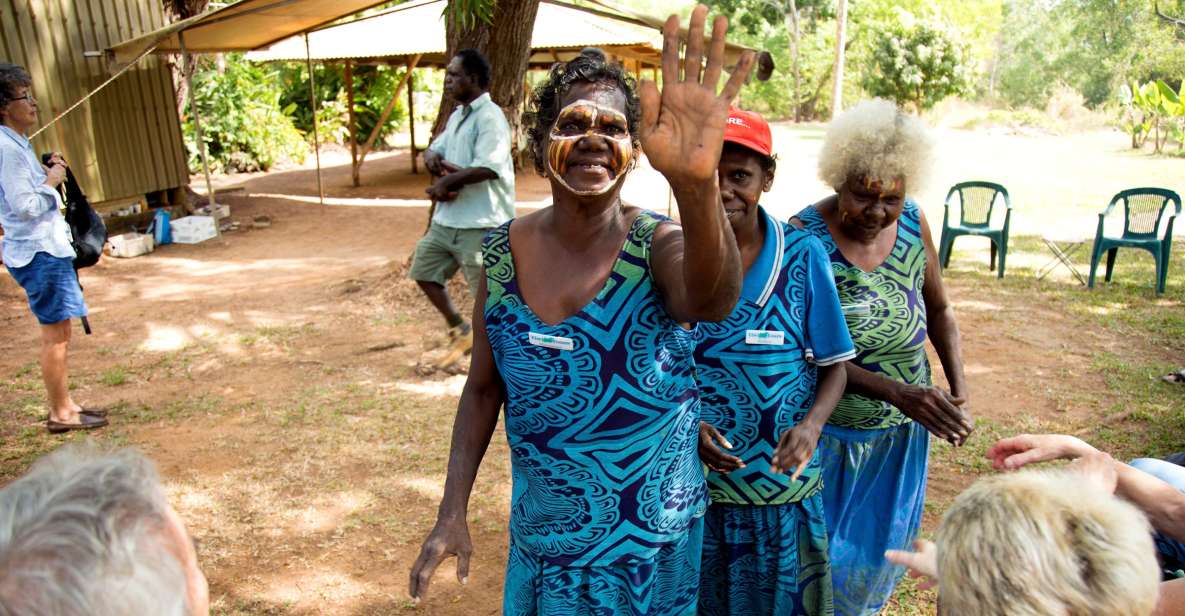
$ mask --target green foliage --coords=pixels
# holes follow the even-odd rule
[[[1082,93],[1088,105],[1096,107],[1114,98],[1120,87],[1133,80],[1141,82],[1160,79],[1173,83],[1185,74],[1185,32],[1175,31],[1171,24],[1157,18],[1146,0],[1065,0],[1058,2],[1043,0],[1008,0],[1004,6],[1004,22],[1000,32],[997,60],[990,77],[989,94],[998,95],[1010,105],[1044,106],[1054,84],[1062,82]],[[1180,13],[1185,7],[1183,0],[1161,0],[1162,9]]]
[[[1160,153],[1171,136],[1178,141],[1179,151],[1185,151],[1185,81],[1181,84],[1180,91],[1176,91],[1163,80],[1154,80],[1141,85],[1124,85],[1119,93],[1122,112],[1121,120],[1125,129],[1131,136],[1133,149],[1141,149],[1149,136],[1153,137],[1154,149],[1156,153]]]
[[[790,23],[791,15],[790,0],[711,0],[705,3],[715,11],[729,16],[733,21],[730,25],[733,35],[742,28],[750,35],[757,35],[770,28],[785,27]],[[833,0],[795,0],[802,31],[806,33],[812,33],[816,31],[820,22],[835,19],[835,9]]]
[[[887,23],[872,35],[869,49],[873,65],[863,80],[863,87],[872,95],[891,99],[902,105],[910,104],[918,111],[928,109],[946,97],[963,93],[967,88],[967,50],[957,41],[957,36],[940,25],[915,19],[912,14],[901,11],[896,21]]]
[[[212,63],[200,66],[193,76],[194,97],[201,115],[203,136],[213,169],[237,172],[266,170],[279,160],[303,161],[308,149],[289,115],[292,109],[282,109],[280,105],[280,88],[274,72],[266,67],[245,61],[240,54],[226,54],[221,70]],[[201,169],[201,158],[197,149],[192,112],[182,118],[183,133],[189,155],[189,168]]]
[[[359,142],[364,142],[373,130],[384,108],[395,94],[395,90],[406,69],[397,67],[360,65],[353,68],[355,128]],[[348,143],[348,110],[344,65],[314,66],[318,113],[318,126],[321,142]],[[307,66],[303,63],[288,63],[279,70],[284,94],[280,97],[282,104],[291,108],[295,126],[305,132],[311,142],[313,129]],[[380,144],[387,135],[405,125],[407,115],[405,92],[400,95],[388,120],[380,130],[376,144]]]

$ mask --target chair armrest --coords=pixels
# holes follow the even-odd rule
[[[1112,200],[1109,204],[1099,215],[1101,219],[1111,214],[1113,210],[1118,202],[1117,200]]]

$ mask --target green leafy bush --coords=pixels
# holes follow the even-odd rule
[[[1158,79],[1141,85],[1134,84],[1121,86],[1120,95],[1123,126],[1130,136],[1133,149],[1141,149],[1150,135],[1153,139],[1155,153],[1161,153],[1170,136],[1178,142],[1178,152],[1185,151],[1185,82],[1181,83],[1180,90],[1176,91],[1163,80]]]
[[[270,169],[276,162],[287,160],[302,162],[309,151],[301,133],[293,124],[291,107],[281,108],[280,101],[281,90],[275,73],[266,67],[246,62],[240,54],[227,54],[219,67],[212,62],[198,67],[193,76],[194,98],[201,116],[203,136],[214,171],[245,172]],[[197,147],[192,113],[186,113],[181,121],[191,170],[201,169],[201,159]]]
[[[401,67],[359,65],[354,67],[353,83],[355,96],[354,102],[355,128],[359,142],[365,142],[377,123],[383,110],[391,99],[406,69]],[[348,107],[344,65],[315,66],[315,80],[318,111],[318,129],[322,143],[331,142],[344,145],[348,143]],[[281,104],[292,107],[295,126],[304,132],[311,143],[313,127],[309,91],[307,66],[302,63],[287,63],[280,66],[280,78],[283,89]],[[387,135],[406,126],[407,115],[405,90],[399,96],[388,120],[379,131],[376,148]]]
[[[917,20],[909,12],[901,11],[897,20],[879,24],[879,30],[873,33],[870,44],[870,54],[873,65],[865,76],[863,84],[869,94],[894,100],[900,105],[910,104],[919,112],[929,108],[946,97],[963,93],[967,88],[967,51],[943,26]]]

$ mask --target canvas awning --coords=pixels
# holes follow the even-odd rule
[[[234,4],[173,23],[144,35],[121,42],[107,50],[116,65],[125,65],[152,48],[156,53],[178,53],[182,50],[178,33],[184,31],[184,43],[189,53],[207,53],[253,50],[333,22],[343,17],[383,4],[388,0],[242,0]]]
[[[352,60],[358,62],[376,60],[393,61],[419,55],[418,67],[441,66],[447,63],[445,23],[442,14],[447,0],[414,0],[378,14],[311,32],[308,43],[312,59],[318,61]],[[545,68],[557,60],[567,60],[583,47],[600,47],[619,57],[639,61],[647,66],[659,66],[661,62],[662,36],[660,30],[634,17],[578,6],[557,0],[544,0],[540,3],[533,30],[531,65]],[[248,53],[247,58],[254,61],[302,61],[306,59],[304,37],[293,37],[276,43],[265,49]],[[747,47],[730,43],[727,48],[730,64]]]

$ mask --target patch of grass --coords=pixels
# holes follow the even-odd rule
[[[129,376],[126,370],[121,366],[115,366],[103,372],[100,378],[100,382],[107,386],[113,387],[123,385],[128,381]]]
[[[1008,267],[1004,279],[997,279],[989,269],[986,242],[961,238],[952,257],[952,266],[945,275],[954,280],[966,281],[975,285],[993,285],[999,293],[1019,298],[1016,305],[1039,304],[1080,317],[1085,325],[1109,330],[1122,336],[1138,338],[1177,353],[1185,352],[1185,241],[1175,241],[1171,256],[1165,294],[1157,297],[1153,286],[1154,266],[1151,255],[1134,249],[1121,249],[1117,257],[1112,283],[1104,282],[1105,263],[1099,263],[1095,289],[1089,290],[1072,278],[1067,279],[1060,264],[1055,275],[1042,280],[1036,280],[1036,270],[1052,258],[1052,253],[1037,236],[1014,236],[1009,241]],[[1073,262],[1085,278],[1089,272],[1089,243],[1073,256]]]
[[[1181,367],[1165,363],[1147,363],[1125,359],[1110,352],[1096,359],[1095,366],[1103,375],[1109,388],[1118,394],[1119,401],[1108,409],[1107,419],[1091,431],[1084,439],[1121,459],[1149,456],[1161,456],[1181,449],[1180,435],[1185,433],[1185,407],[1182,403],[1182,386],[1162,382],[1159,376]]]

